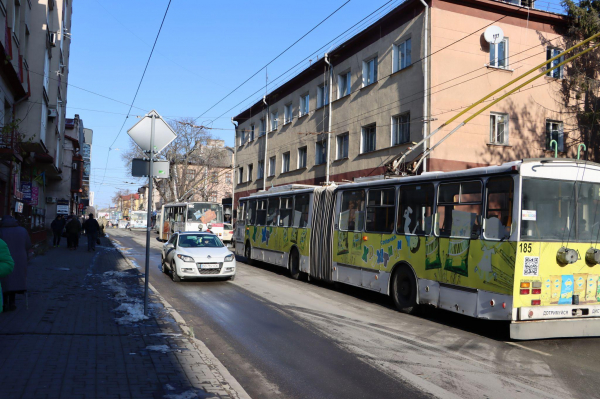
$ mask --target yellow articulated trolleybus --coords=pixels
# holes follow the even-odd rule
[[[461,314],[484,319],[510,321],[511,339],[524,339],[600,335],[600,252],[597,248],[600,235],[600,164],[585,161],[546,158],[511,162],[502,165],[451,172],[432,172],[416,176],[324,187],[290,185],[279,187],[240,200],[236,233],[236,252],[250,260],[254,259],[286,267],[295,279],[301,271],[314,278],[356,286],[390,295],[400,311],[410,313],[419,305],[430,305]]]

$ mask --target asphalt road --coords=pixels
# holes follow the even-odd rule
[[[395,311],[386,296],[347,286],[291,280],[284,269],[264,264],[249,266],[238,260],[238,273],[235,281],[189,281],[175,283],[159,270],[161,244],[153,232],[149,281],[179,312],[194,331],[253,398],[361,398],[365,397],[522,398],[561,398],[570,397],[591,398],[600,396],[600,338],[566,339],[510,342],[507,323],[477,320],[434,309],[425,309],[417,316],[405,315]],[[145,232],[112,229],[108,233],[129,259],[143,269],[144,261]]]

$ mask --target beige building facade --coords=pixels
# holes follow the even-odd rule
[[[296,76],[235,117],[236,122],[235,199],[269,187],[292,183],[321,184],[328,180],[340,182],[388,173],[390,162],[455,114],[487,94],[564,49],[560,34],[566,23],[563,16],[515,4],[491,0],[430,0],[425,8],[419,0],[408,0],[368,28],[340,45]],[[526,157],[554,156],[547,148],[551,138],[557,140],[561,157],[578,151],[569,144],[576,134],[566,118],[559,91],[562,70],[557,70],[553,76],[545,76],[476,117],[432,152],[418,171],[447,171],[500,163]],[[497,26],[504,34],[504,41],[492,45],[486,42],[483,34],[488,26]],[[427,143],[428,149],[460,123],[461,119],[442,130]],[[418,149],[409,156],[403,170],[420,156],[424,149]]]

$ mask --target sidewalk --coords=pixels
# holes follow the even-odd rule
[[[139,271],[131,266],[105,237],[95,253],[86,253],[87,243],[83,237],[78,251],[68,251],[64,241],[61,248],[51,248],[45,255],[37,257],[30,262],[28,277],[29,296],[27,310],[24,296],[17,296],[17,311],[0,313],[0,399],[35,398],[127,398],[178,399],[247,397],[245,393],[201,342],[186,335],[157,296],[151,293],[150,318],[143,320],[143,280]],[[230,385],[239,388],[237,393]]]

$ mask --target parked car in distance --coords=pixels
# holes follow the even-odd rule
[[[233,225],[230,223],[224,223],[224,228],[223,232],[222,241],[227,245],[232,243],[233,235]]]
[[[236,272],[236,261],[235,256],[216,235],[206,232],[179,232],[173,234],[167,243],[163,244],[161,259],[161,269],[165,274],[170,273],[173,282],[197,278],[226,278],[234,280]]]

